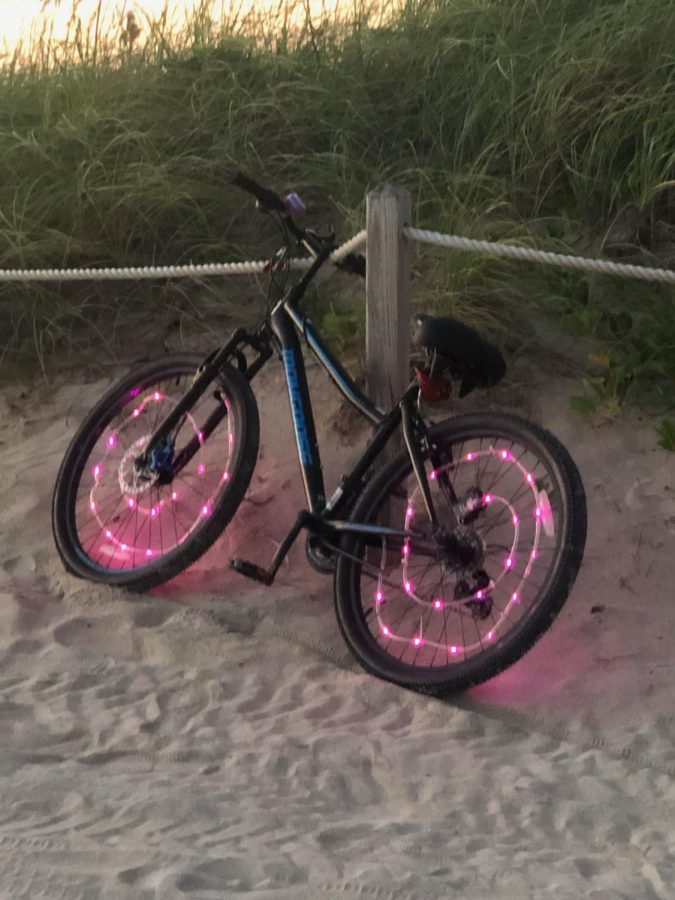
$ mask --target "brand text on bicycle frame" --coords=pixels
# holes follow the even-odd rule
[[[295,428],[300,457],[302,465],[310,465],[313,461],[313,455],[305,419],[303,403],[294,353],[293,349],[283,349],[282,354],[288,383],[292,414]]]

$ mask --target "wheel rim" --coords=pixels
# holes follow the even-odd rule
[[[429,669],[454,666],[495,651],[513,638],[520,625],[533,614],[559,566],[562,537],[566,527],[565,503],[561,484],[543,454],[515,441],[498,436],[467,438],[452,445],[452,461],[427,470],[440,524],[453,522],[452,510],[469,523],[459,525],[465,545],[473,550],[471,562],[464,565],[449,561],[449,554],[435,543],[419,486],[411,472],[396,481],[384,513],[375,514],[375,521],[416,532],[392,550],[391,545],[365,549],[365,562],[359,577],[361,618],[380,654],[410,667]],[[452,505],[443,489],[447,477],[460,503]],[[475,574],[482,571],[481,581]]]
[[[229,401],[222,389],[218,400],[211,392],[201,396],[174,433],[176,453],[192,439],[197,441],[196,452],[185,468],[169,481],[163,480],[159,471],[146,472],[143,480],[135,470],[134,459],[143,451],[153,431],[190,386],[195,371],[186,367],[145,381],[120,395],[113,409],[104,414],[93,430],[95,436],[84,450],[79,471],[72,482],[69,510],[79,554],[89,566],[112,572],[137,570],[153,566],[204,527],[228,487],[235,447],[235,429]],[[220,404],[225,412],[221,423],[205,439],[204,424]]]

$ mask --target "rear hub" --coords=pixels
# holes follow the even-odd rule
[[[464,525],[458,525],[451,534],[440,528],[434,536],[436,544],[436,558],[439,562],[444,563],[450,568],[467,568],[480,565],[483,557],[484,545],[479,535],[472,529]]]

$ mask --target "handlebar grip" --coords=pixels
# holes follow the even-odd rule
[[[274,192],[263,187],[252,179],[240,172],[238,172],[232,180],[232,184],[239,187],[253,195],[266,210],[274,210],[285,213],[289,212],[282,199]]]

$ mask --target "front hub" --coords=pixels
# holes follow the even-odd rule
[[[121,460],[118,471],[118,479],[121,492],[126,495],[134,496],[144,494],[160,480],[161,471],[151,469],[151,465],[139,466],[138,462],[150,439],[149,434],[136,440],[127,450]]]

